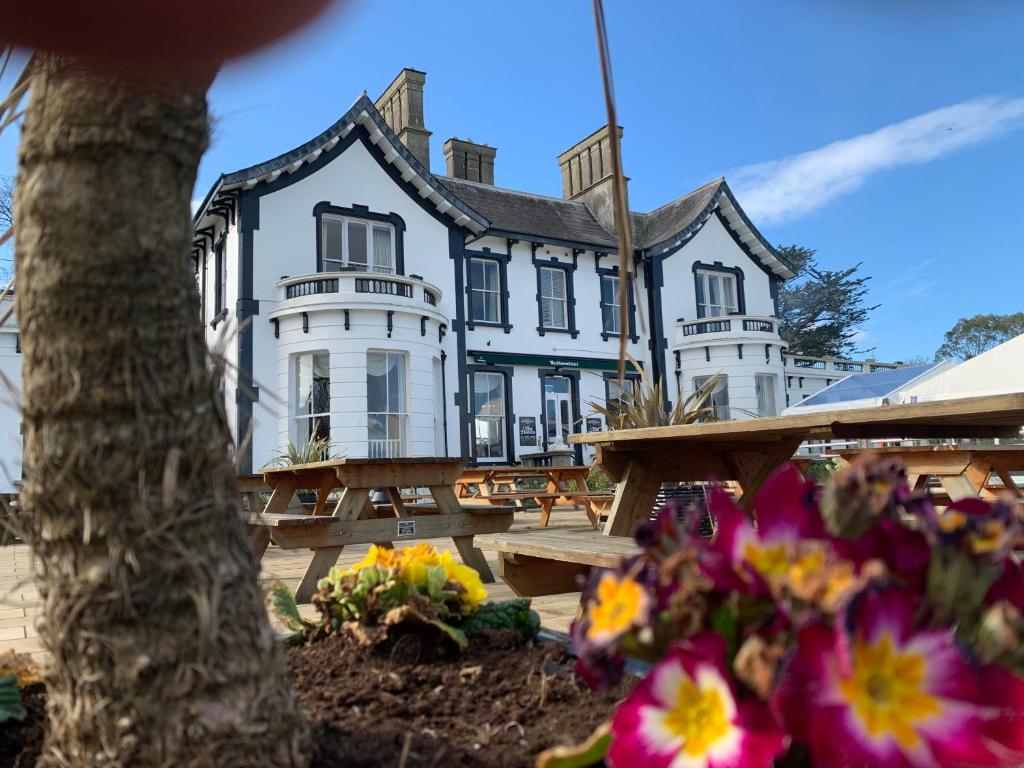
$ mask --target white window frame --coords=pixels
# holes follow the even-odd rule
[[[600,285],[602,306],[603,310],[602,317],[602,326],[603,332],[609,335],[621,335],[621,323],[619,295],[620,285],[618,275],[610,274],[600,275]],[[607,301],[604,296],[605,281],[612,282],[612,302]],[[610,318],[612,327],[608,327]]]
[[[717,378],[718,382],[713,392],[705,403],[705,408],[709,404],[714,410],[714,417],[720,421],[731,420],[728,385],[728,376],[723,374],[697,376],[693,377],[693,392],[699,392],[710,379]]]
[[[314,431],[314,425],[319,421],[321,425],[326,425],[326,438],[330,440],[331,425],[330,420],[331,413],[330,408],[330,354],[323,349],[293,354],[291,365],[291,379],[289,397],[293,425],[292,432],[292,442],[300,448],[307,444]],[[300,376],[302,375],[303,361],[308,359],[311,376],[314,371],[317,357],[323,357],[328,373],[327,380],[328,392],[327,411],[319,411],[315,413],[301,413],[299,400],[301,395],[300,388]],[[313,399],[312,380],[310,386],[310,399]]]
[[[502,372],[492,371],[474,371],[472,375],[473,441],[472,449],[474,457],[479,460],[503,462],[508,460],[509,447],[507,437],[507,409],[508,395],[507,388],[508,384],[506,376]],[[500,396],[501,414],[492,414],[482,415],[478,412],[482,403],[477,403],[477,377],[493,377],[500,382],[501,398]],[[491,425],[488,432],[496,427],[500,440],[501,452],[492,454],[480,455],[477,438],[478,431],[477,426],[480,421],[486,422]],[[486,391],[490,391],[492,386],[488,386]]]
[[[698,284],[696,298],[698,310],[698,317],[709,318],[727,316],[738,312],[738,282],[735,275],[730,272],[697,269],[696,273]],[[718,281],[719,302],[711,302],[710,297],[712,280]],[[731,287],[731,303],[726,301],[724,287],[727,282]]]
[[[540,280],[540,294],[542,328],[548,330],[569,330],[569,304],[568,300],[569,294],[568,282],[570,278],[566,269],[542,265],[539,269],[541,275]],[[561,282],[562,293],[561,297],[554,295],[545,295],[543,272],[548,272],[558,275]],[[562,324],[557,324],[545,321],[545,305],[551,307],[546,315],[552,320],[555,316],[553,309],[557,304],[561,304],[561,314]],[[550,284],[553,288],[555,284],[553,280]]]
[[[485,288],[474,280],[470,281],[471,294],[470,299],[470,318],[473,323],[485,323],[498,325],[503,324],[501,294],[501,265],[499,261],[493,258],[474,257],[470,258],[470,270],[472,271],[474,261],[482,264],[485,270],[493,269],[496,288]],[[473,295],[478,293],[482,295],[481,306],[486,309],[487,300],[493,300],[495,309],[495,315],[494,319],[483,317],[475,317]]]
[[[394,350],[369,349],[366,358],[367,382],[367,458],[398,458],[406,455],[407,450],[409,386],[409,357],[406,353]],[[370,358],[374,355],[384,356],[386,411],[369,411],[369,384]],[[391,389],[387,378],[390,371],[392,356],[401,360],[401,381],[398,390],[402,401],[394,411],[389,395]],[[384,437],[371,437],[370,424],[372,416],[384,416]],[[391,434],[390,417],[397,417],[398,435]]]
[[[768,373],[757,373],[755,376],[755,393],[758,403],[758,416],[762,418],[769,417],[773,417],[778,415],[777,389],[777,383],[778,379],[776,374]],[[765,413],[766,398],[770,396],[770,401],[772,408],[770,413]]]
[[[386,223],[329,213],[321,213],[321,261],[320,268],[322,272],[333,272],[353,270],[389,274],[396,274],[396,240],[394,227]],[[361,263],[351,263],[349,259],[349,225],[363,226],[366,230],[367,242],[367,262],[365,266]],[[340,222],[342,235],[342,249],[341,260],[327,253],[327,229],[324,223],[329,220]],[[388,232],[390,243],[389,263],[384,263],[377,253],[375,235],[376,230]]]

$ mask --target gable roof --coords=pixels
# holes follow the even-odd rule
[[[785,280],[795,277],[795,271],[754,226],[740,207],[724,178],[719,178],[647,214],[634,214],[634,240],[637,248],[642,248],[655,256],[676,250],[694,237],[716,211],[721,215],[723,222],[736,242],[750,257],[776,276]]]
[[[485,216],[490,223],[489,230],[498,234],[511,234],[553,239],[606,248],[615,249],[617,245],[616,237],[603,228],[583,202],[538,195],[450,177],[439,177],[438,181],[449,190]]]
[[[368,133],[370,141],[382,151],[385,160],[399,171],[403,180],[413,185],[422,199],[433,205],[439,213],[448,216],[457,224],[479,234],[490,226],[486,218],[450,192],[413,156],[392,131],[374,105],[364,93],[341,118],[319,135],[290,151],[271,159],[234,172],[221,175],[211,188],[193,217],[193,228],[198,228],[209,215],[209,209],[214,200],[232,190],[253,188],[258,184],[276,181],[283,174],[289,174],[316,160],[325,152],[329,152],[358,125],[364,127]]]

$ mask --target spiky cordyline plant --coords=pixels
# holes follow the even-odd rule
[[[587,403],[593,412],[604,417],[609,429],[616,430],[687,424],[716,420],[713,404],[708,401],[720,382],[720,376],[713,376],[701,387],[686,397],[680,397],[670,412],[665,408],[665,396],[663,379],[654,380],[650,373],[639,365],[632,356],[628,356],[629,361],[640,373],[640,380],[632,390],[624,393],[615,405],[591,401]]]
[[[316,438],[314,424],[314,433],[303,445],[297,445],[289,440],[285,451],[269,462],[268,466],[286,466],[319,462],[327,460],[330,456],[331,444],[329,438]]]

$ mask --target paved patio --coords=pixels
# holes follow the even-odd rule
[[[40,599],[32,580],[30,551],[27,545],[16,544],[0,547],[0,653],[12,649],[30,654],[42,660],[46,656],[34,625],[34,617],[40,610]],[[272,545],[263,558],[260,579],[267,590],[277,581],[282,581],[294,590],[312,556],[311,552],[302,550],[284,551]],[[543,626],[548,629],[566,632],[573,618],[579,599],[579,593],[534,598],[533,607],[540,614]],[[556,509],[552,516],[552,526],[586,524],[586,516],[581,511]],[[367,544],[345,548],[338,565],[348,566],[362,560],[368,548]],[[537,527],[539,512],[517,512],[514,528]],[[500,600],[515,596],[500,579],[496,584],[487,585],[490,599]],[[449,538],[429,540],[436,548],[455,550]],[[493,572],[498,575],[497,560],[493,553],[485,553]],[[311,606],[305,606],[303,612],[313,613]]]

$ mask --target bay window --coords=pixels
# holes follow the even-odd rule
[[[370,350],[367,354],[367,378],[368,458],[392,458],[404,456],[405,451],[405,440],[407,413],[406,400],[406,359],[403,353]]]
[[[714,420],[723,421],[730,419],[728,384],[728,376],[722,375],[694,377],[693,382],[694,392],[701,392],[707,389],[711,389],[711,395],[704,402],[702,407],[709,410],[713,413]]]
[[[313,440],[330,440],[330,377],[329,354],[325,352],[315,352],[296,355],[293,359],[293,375],[292,398],[294,417],[294,443],[301,448]]]

